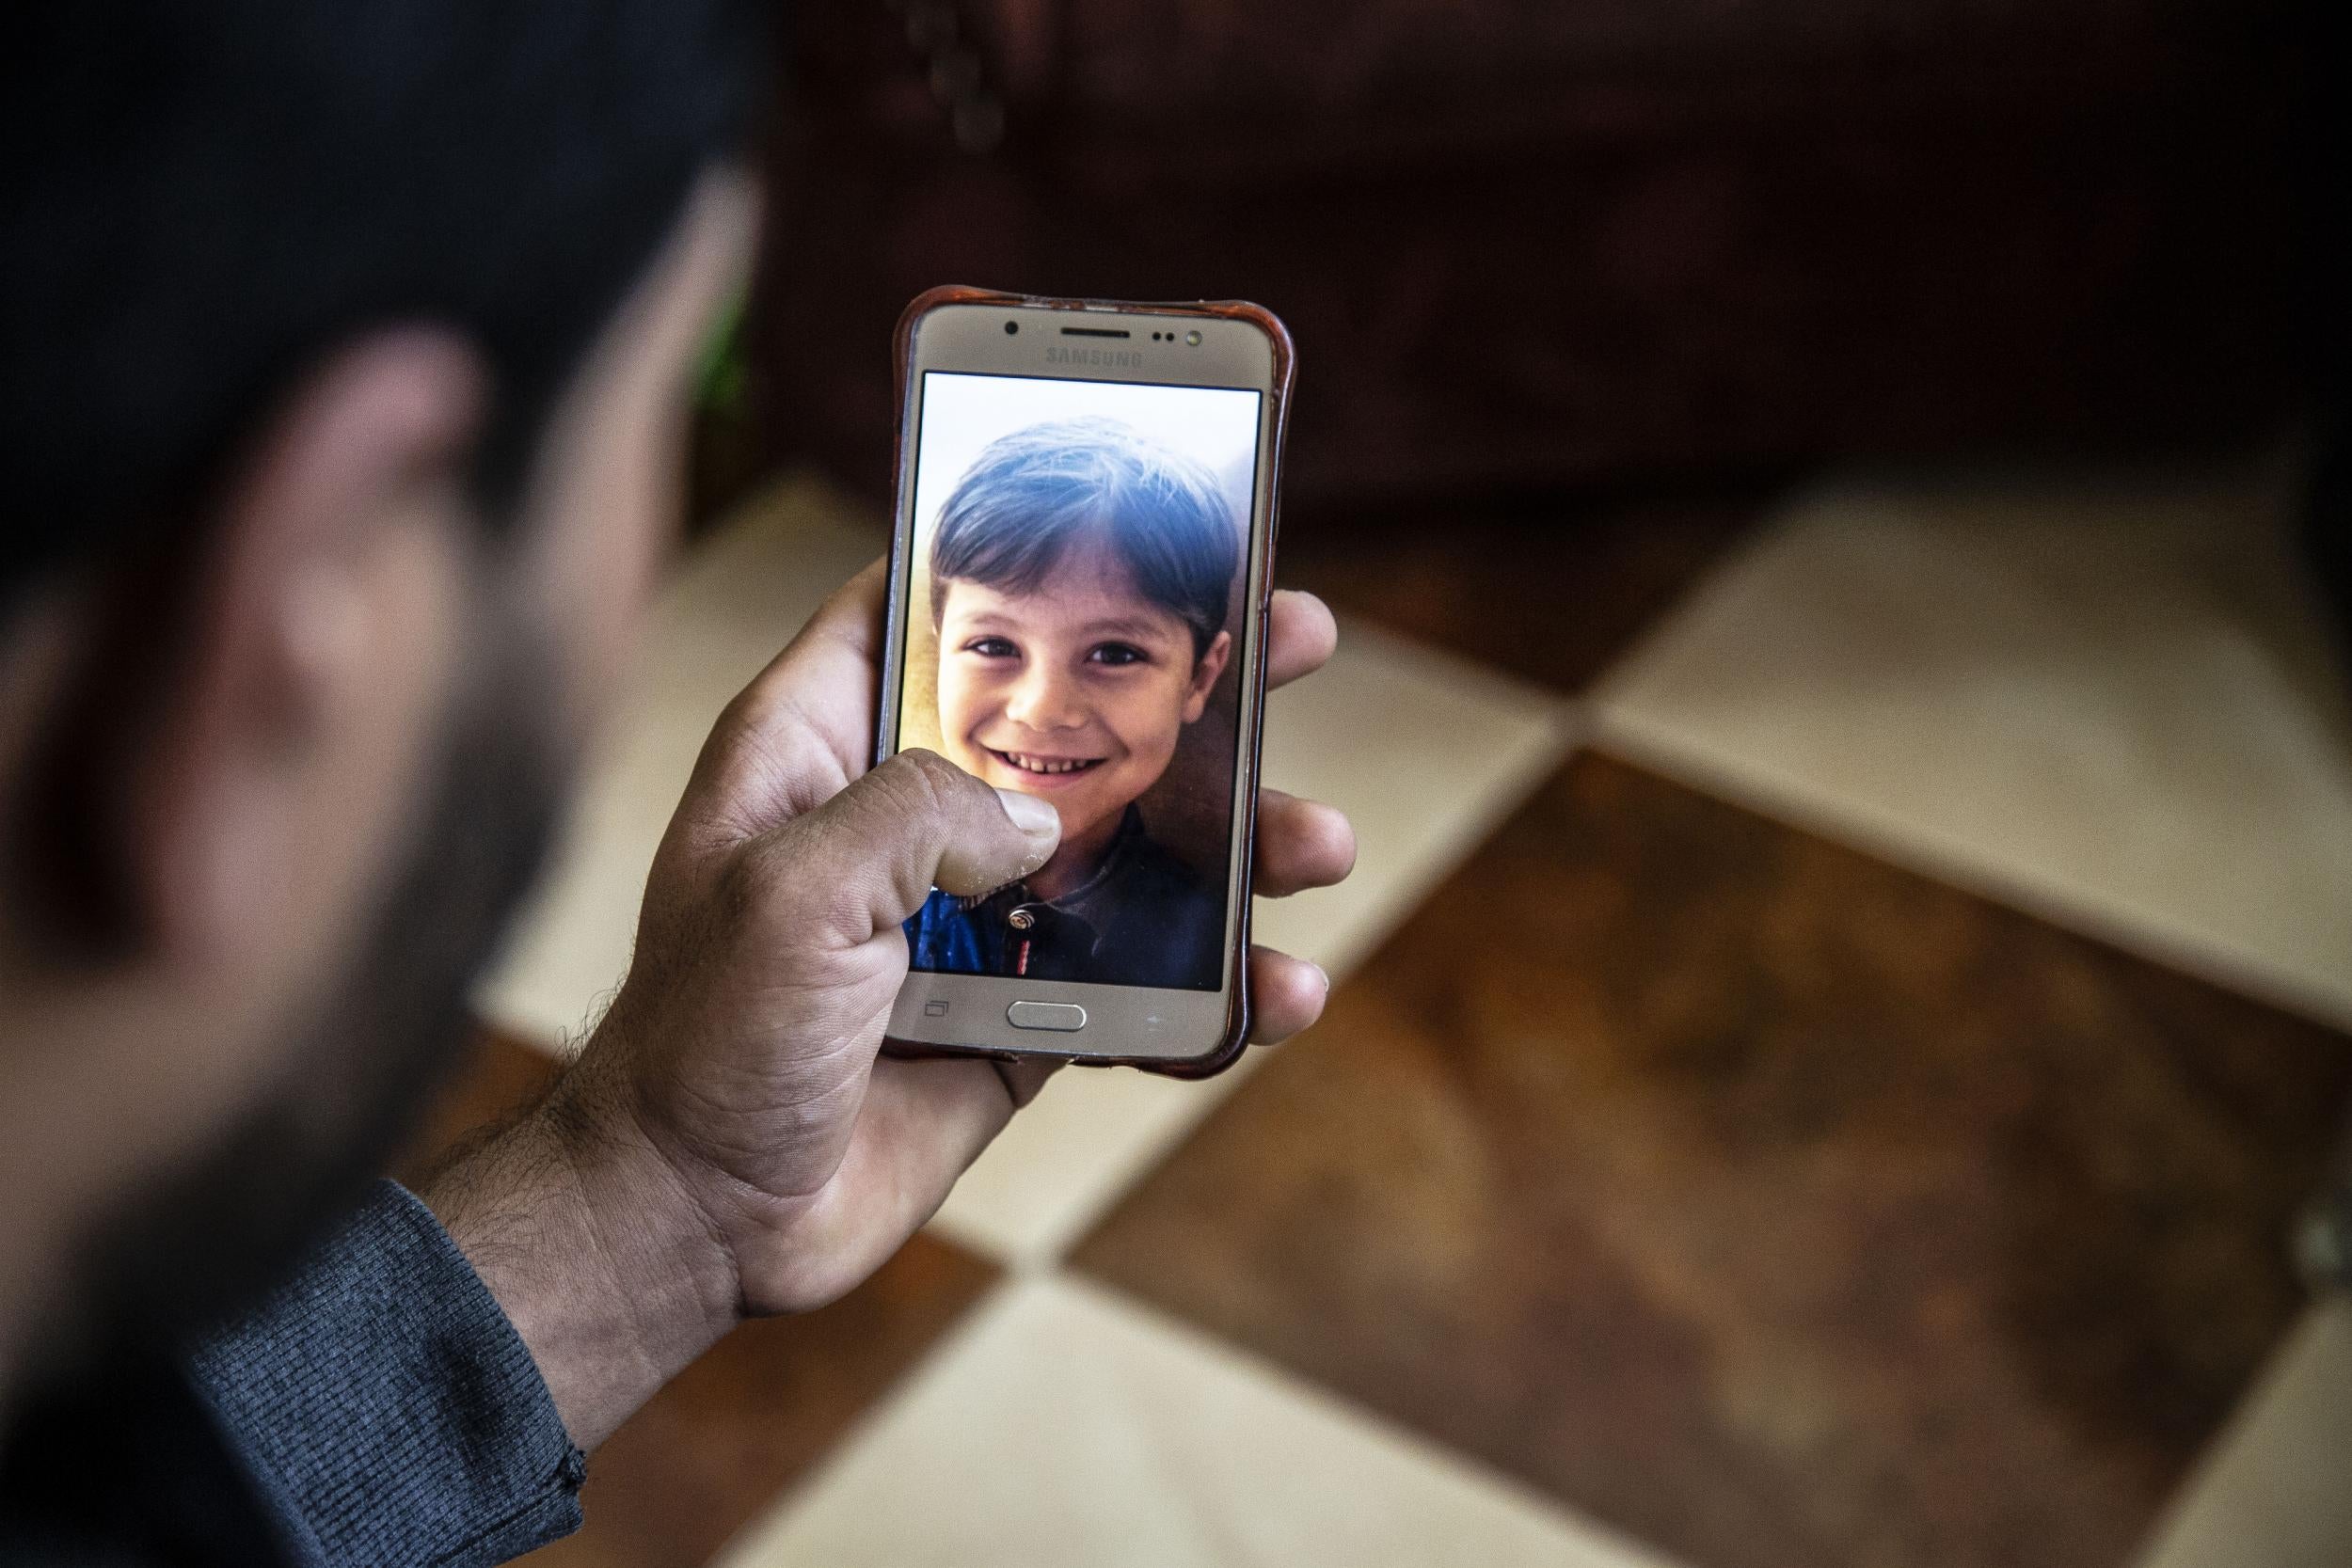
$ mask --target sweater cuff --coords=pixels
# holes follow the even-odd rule
[[[378,1182],[349,1224],[254,1312],[199,1347],[191,1360],[196,1385],[241,1461],[317,1564],[447,1564],[456,1568],[501,1562],[577,1530],[585,1459],[570,1440],[529,1351],[489,1291],[429,1209],[395,1182]]]

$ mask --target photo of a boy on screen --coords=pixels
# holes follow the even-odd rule
[[[1153,839],[1136,802],[1167,770],[1186,727],[1199,721],[1234,650],[1226,623],[1242,545],[1235,515],[1208,469],[1117,420],[1089,418],[1043,422],[998,438],[983,450],[943,505],[929,553],[931,610],[938,636],[937,708],[944,754],[988,784],[1051,800],[1063,821],[1059,848],[1028,879],[978,899],[935,893],[907,926],[915,967],[946,972],[1214,990],[1220,982],[1225,894]]]

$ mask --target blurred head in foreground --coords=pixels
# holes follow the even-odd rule
[[[533,869],[563,780],[632,629],[673,515],[691,367],[746,262],[755,205],[737,164],[765,53],[742,7],[721,0],[230,0],[203,7],[87,0],[14,19],[0,82],[0,1402],[15,1375],[223,1307],[263,1282],[379,1168],[461,1029],[464,989]]]

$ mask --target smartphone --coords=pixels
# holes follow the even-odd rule
[[[1293,351],[1279,320],[1249,303],[1150,304],[1041,298],[948,287],[919,296],[899,322],[900,450],[876,760],[912,747],[933,750],[990,784],[1048,800],[1062,818],[1056,856],[1020,883],[971,899],[935,890],[907,927],[911,965],[887,1030],[892,1050],[1132,1067],[1200,1077],[1230,1066],[1247,1041],[1250,867],[1263,715],[1265,622]]]

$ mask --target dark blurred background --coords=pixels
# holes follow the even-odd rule
[[[1295,518],[1344,505],[1754,473],[1824,458],[2008,449],[2125,451],[2229,442],[2273,430],[2311,388],[2318,309],[2311,290],[2319,163],[2310,15],[2280,0],[1786,0],[1770,6],[1706,0],[1262,0],[1248,6],[1202,0],[881,0],[793,9],[787,42],[787,112],[770,148],[774,208],[751,326],[751,395],[738,427],[714,436],[710,486],[804,458],[877,495],[890,473],[894,389],[883,344],[905,300],[939,281],[1127,299],[1249,296],[1281,313],[1300,344],[1302,388],[1287,471]]]

